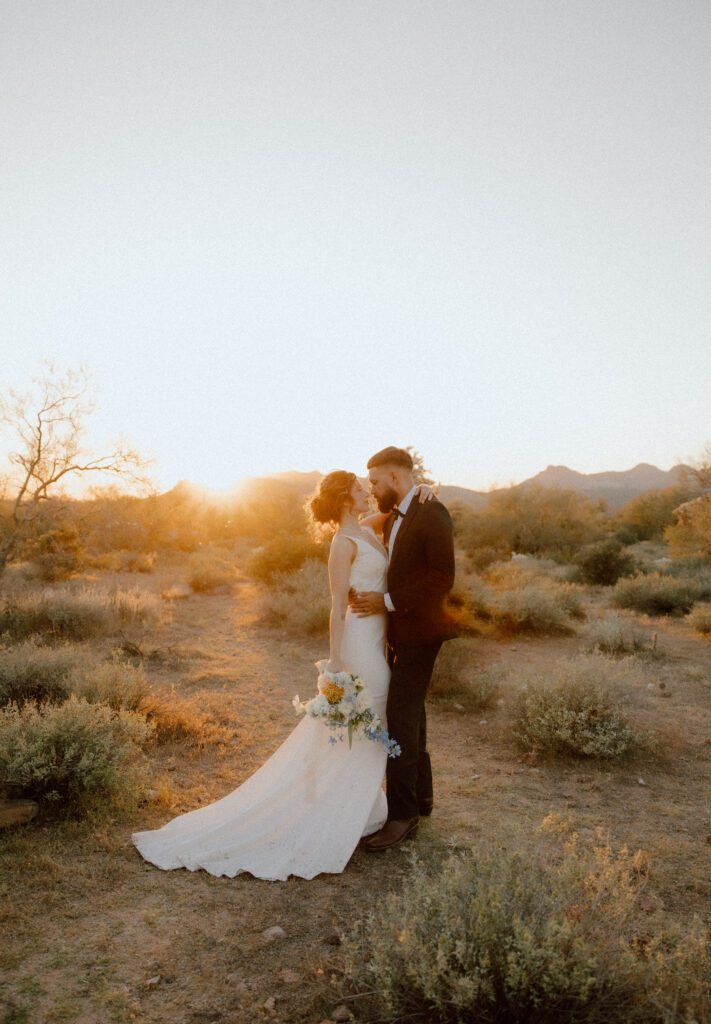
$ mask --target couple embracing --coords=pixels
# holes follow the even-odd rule
[[[336,471],[324,477],[308,506],[314,522],[337,525],[328,562],[331,594],[330,656],[318,665],[322,675],[345,671],[366,680],[374,713],[387,722],[388,732],[400,747],[400,756],[388,758],[385,746],[356,733],[352,743],[330,743],[331,735],[321,720],[306,716],[266,763],[240,787],[217,802],[178,817],[159,830],[134,834],[133,841],[144,858],[161,868],[202,868],[213,874],[232,876],[245,871],[264,879],[311,878],[320,873],[342,871],[362,837],[366,851],[379,852],[396,845],[416,830],[420,816],[431,814],[433,805],[432,774],[427,746],[425,698],[437,654],[447,632],[445,601],[454,579],[452,524],[447,510],[426,487],[415,486],[412,458],[406,450],[389,446],[368,460],[370,489],[380,512],[369,514],[369,495],[354,473]],[[385,773],[387,798],[381,787]]]

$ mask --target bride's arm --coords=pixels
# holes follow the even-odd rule
[[[329,662],[327,668],[330,672],[342,671],[341,648],[348,602],[350,571],[357,550],[355,542],[342,536],[333,538],[328,565],[331,600],[331,609],[329,623],[330,645]]]

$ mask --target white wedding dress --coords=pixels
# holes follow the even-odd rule
[[[177,817],[158,830],[139,832],[131,837],[141,856],[161,869],[203,869],[216,876],[247,872],[264,880],[285,880],[290,874],[309,879],[320,873],[342,872],[361,837],[377,831],[387,819],[387,803],[382,787],[387,755],[384,745],[356,734],[349,749],[347,733],[343,742],[329,743],[329,738],[339,736],[320,720],[306,716],[274,754],[243,785],[219,801]],[[348,609],[341,652],[344,669],[363,678],[371,694],[373,708],[385,726],[385,711],[390,672],[385,657],[386,614],[358,618]],[[356,543],[357,550],[350,574],[350,586],[358,590],[386,591],[387,554],[372,532],[363,530],[358,537],[348,534]]]

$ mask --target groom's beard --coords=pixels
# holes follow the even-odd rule
[[[380,512],[389,513],[397,503],[398,497],[394,489],[388,488],[380,497],[376,499],[377,506]]]

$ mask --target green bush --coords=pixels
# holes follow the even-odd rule
[[[307,560],[326,561],[328,557],[328,545],[316,543],[312,537],[305,533],[294,531],[279,533],[253,552],[246,562],[245,569],[248,575],[259,582],[279,586],[285,574],[289,574],[298,570]]]
[[[627,641],[625,622],[617,613],[609,613],[603,617],[593,620],[590,624],[588,630],[588,650],[610,655],[617,655],[626,652],[630,646]]]
[[[569,607],[570,603],[569,594],[560,593],[553,589],[532,583],[518,589],[502,593],[495,600],[493,610],[494,621],[506,633],[552,634],[563,634],[571,632]]]
[[[264,589],[261,600],[261,620],[266,626],[277,627],[298,635],[318,635],[328,631],[331,604],[327,568],[321,561],[309,559],[296,572],[274,573],[268,587]]]
[[[63,639],[82,640],[113,631],[125,625],[136,625],[156,621],[160,612],[160,600],[154,595],[140,590],[118,590],[112,593],[102,588],[85,586],[78,588],[50,588],[7,596],[0,608],[0,633],[7,633],[12,639],[21,639],[32,635],[46,633]]]
[[[576,574],[575,566],[559,562],[552,559],[539,556],[516,554],[507,560],[499,562],[489,567],[486,573],[487,579],[506,589],[510,589],[531,583],[547,580],[555,582],[570,582]]]
[[[428,693],[431,698],[444,698],[460,704],[468,710],[478,710],[490,706],[500,686],[502,675],[500,668],[476,669],[477,646],[476,642],[465,636],[446,641],[442,647],[436,661]]]
[[[629,660],[613,661],[599,654],[589,654],[562,661],[545,677],[529,677],[516,702],[514,735],[525,749],[563,755],[599,758],[610,758],[619,756],[641,741],[643,737],[627,723],[624,705],[630,687],[640,685],[639,669]]]
[[[555,600],[557,604],[566,614],[570,619],[577,620],[585,620],[586,614],[582,599],[581,587],[574,583],[563,583],[556,586],[552,591]]]
[[[665,529],[664,538],[676,556],[702,556],[708,564],[711,559],[711,491],[706,493],[676,512],[674,522]]]
[[[711,635],[711,606],[706,605],[696,607],[692,610],[687,619],[689,625],[701,634],[706,636]]]
[[[612,596],[613,605],[622,608],[630,608],[649,615],[684,614],[688,613],[694,604],[702,595],[704,591],[703,585],[690,578],[679,578],[657,572],[646,575],[639,575],[630,579],[621,580],[616,584]]]
[[[86,551],[83,539],[75,526],[63,526],[45,532],[24,547],[23,555],[37,567],[41,579],[48,583],[65,579],[82,570],[86,561]]]
[[[72,694],[93,703],[103,703],[116,710],[140,710],[142,702],[149,692],[149,687],[141,666],[136,667],[116,659],[110,662],[101,662],[86,652],[69,646],[40,646],[34,638],[14,646],[0,648],[0,708],[12,703],[22,706],[29,701],[37,705],[46,703],[61,704]]]
[[[449,612],[455,624],[457,633],[464,634],[471,632],[477,632],[477,622],[482,621],[488,621],[492,618],[495,595],[491,587],[478,576],[474,575],[461,579],[457,578],[453,589],[449,596]]]
[[[711,597],[711,571],[705,558],[692,556],[673,560],[660,572],[691,582],[698,588],[700,601]]]
[[[149,685],[141,665],[135,666],[114,658],[111,662],[98,663],[74,669],[69,679],[69,685],[72,693],[92,704],[103,704],[116,711],[123,710],[143,712],[145,703],[150,691]]]
[[[480,552],[494,551],[552,555],[567,558],[583,544],[591,542],[599,536],[603,515],[598,505],[589,498],[571,489],[544,488],[531,483],[499,490],[490,494],[485,505],[475,508],[460,506],[455,514],[455,534],[458,544],[477,565],[483,567]]]
[[[358,995],[358,1016],[360,1020],[438,1024],[561,1024],[688,1024],[708,1019],[709,940],[698,924],[687,937],[665,934],[661,921],[639,923],[638,897],[645,880],[643,857],[623,850],[617,855],[601,842],[593,851],[581,851],[573,839],[566,846],[550,843],[527,854],[482,845],[468,853],[452,855],[431,874],[417,862],[408,873],[401,894],[389,893],[371,915],[357,924],[344,946],[347,980]]]
[[[68,647],[42,647],[34,640],[29,640],[17,645],[0,648],[0,708],[12,702],[21,705],[29,701],[37,704],[49,701],[55,703],[65,700],[71,692],[71,676],[76,668],[78,657],[77,652]]]
[[[129,711],[114,711],[107,706],[72,697],[61,706],[28,704],[21,708],[11,704],[0,712],[0,787],[12,795],[67,804],[92,794],[109,794],[130,783],[132,767],[137,763],[140,747],[151,735],[152,727],[143,716]]]
[[[232,587],[235,582],[235,575],[234,566],[230,564],[211,550],[201,550],[190,556],[187,580],[192,590],[196,592],[207,592],[217,587]]]
[[[585,583],[590,585],[613,586],[620,577],[630,575],[634,570],[634,561],[630,554],[624,550],[619,542],[612,540],[604,540],[588,546],[581,551],[576,558],[580,579]]]

